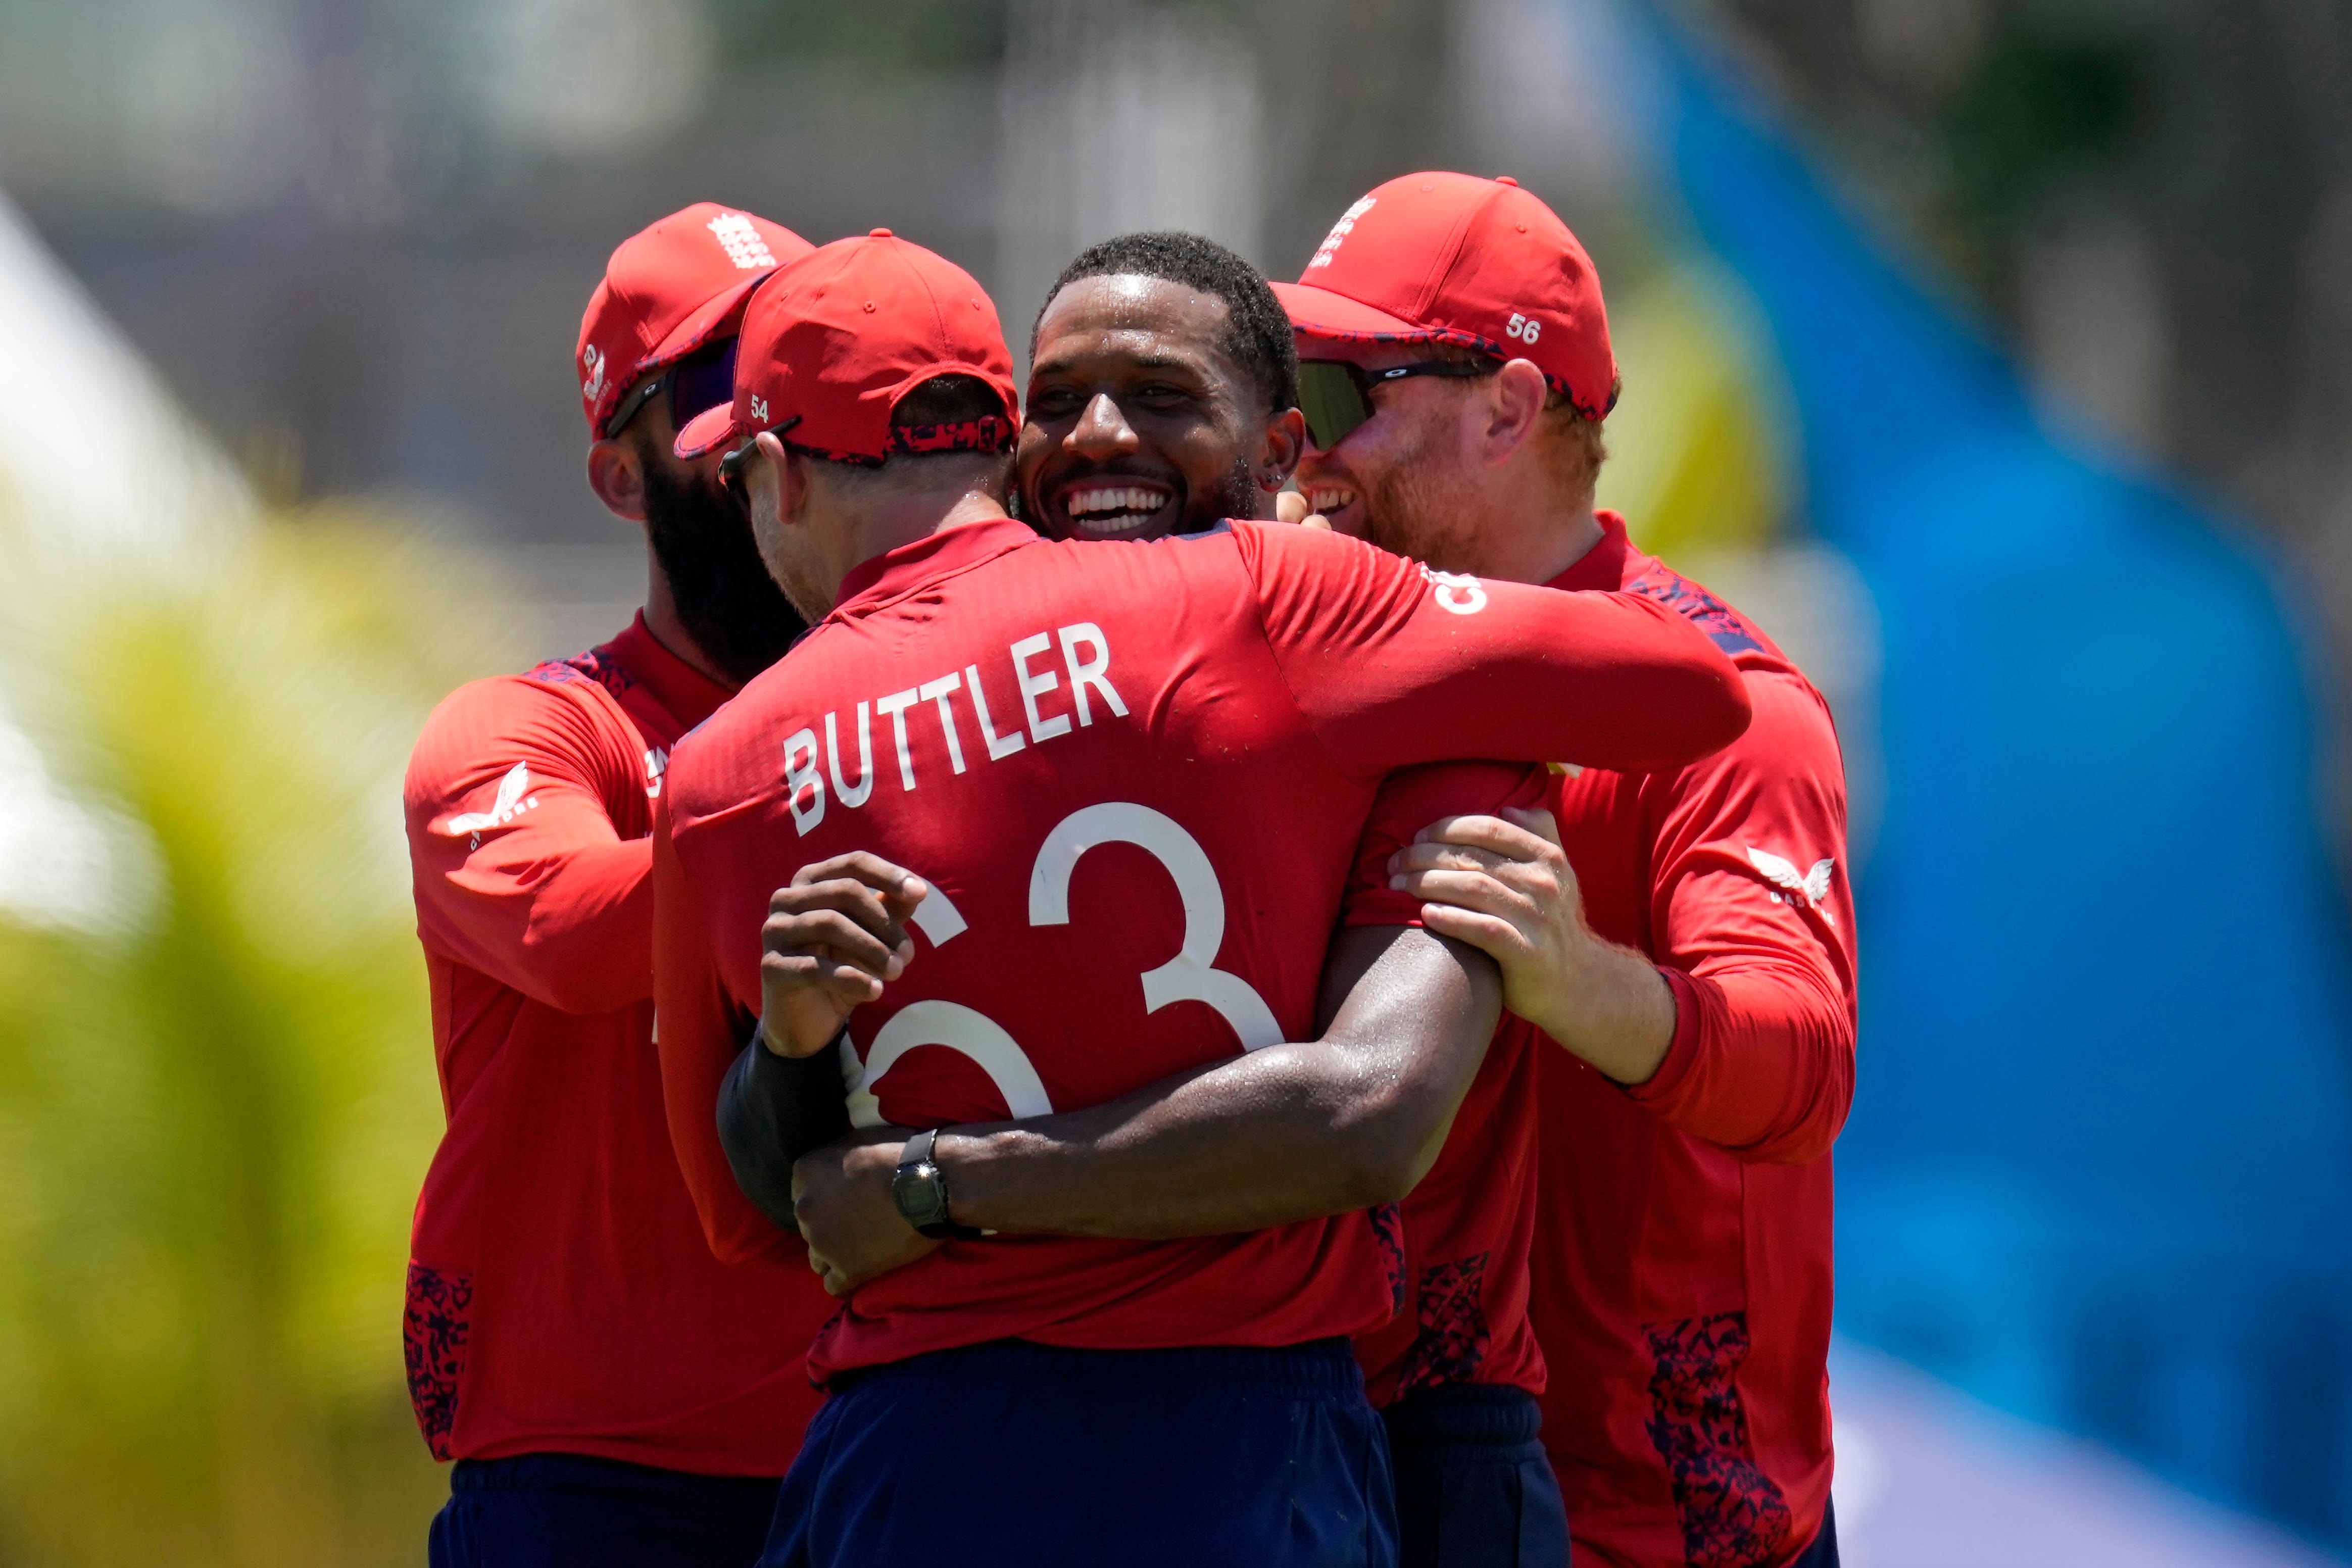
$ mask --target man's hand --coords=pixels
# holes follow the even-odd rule
[[[856,1005],[880,998],[884,985],[902,974],[915,950],[904,925],[929,890],[922,880],[869,853],[859,850],[802,868],[790,885],[772,894],[770,915],[762,926],[761,978],[765,1047],[780,1056],[812,1056],[832,1041]]]
[[[1426,827],[1390,862],[1391,887],[1426,900],[1423,915],[1426,930],[1475,946],[1496,960],[1505,981],[1505,1006],[1621,1084],[1638,1084],[1654,1074],[1672,1042],[1676,1017],[1673,992],[1645,957],[1599,938],[1585,922],[1579,883],[1560,847],[1558,826],[1549,811],[1506,808],[1505,818],[1474,815],[1443,818]]]
[[[884,1126],[858,1131],[801,1158],[793,1169],[793,1211],[802,1234],[808,1244],[810,1267],[822,1276],[825,1290],[841,1298],[872,1279],[922,1258],[937,1248],[940,1242],[916,1233],[898,1211],[890,1187],[909,1129]]]

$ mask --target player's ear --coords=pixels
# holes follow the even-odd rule
[[[765,519],[782,524],[794,521],[798,511],[805,504],[808,477],[804,469],[795,466],[799,459],[772,433],[762,432],[754,440],[755,456],[742,464],[740,479],[755,528]]]
[[[1294,407],[1270,415],[1262,428],[1255,478],[1261,490],[1269,493],[1280,491],[1289,480],[1304,451],[1305,435],[1303,414]]]
[[[590,487],[605,507],[616,516],[640,523],[646,521],[645,475],[641,455],[630,445],[613,437],[593,442],[587,453],[587,477]]]
[[[1508,461],[1537,435],[1549,389],[1541,373],[1530,361],[1513,358],[1486,383],[1487,422],[1483,435],[1484,458],[1489,467],[1498,467]]]

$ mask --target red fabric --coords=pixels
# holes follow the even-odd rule
[[[1003,425],[971,426],[954,445],[995,451],[1008,445],[1019,424],[1012,363],[994,306],[980,285],[958,266],[929,250],[877,228],[867,236],[837,240],[786,265],[747,304],[739,340],[734,400],[691,419],[675,441],[677,456],[690,458],[771,429],[792,445],[833,460],[879,462],[894,450],[891,415],[902,395],[919,384],[944,375],[967,375],[987,383],[1003,402]]]
[[[801,1351],[832,1306],[807,1270],[719,1265],[705,1245],[670,1146],[652,1038],[650,830],[667,748],[727,695],[656,644],[640,621],[610,643],[579,658],[462,688],[437,708],[415,750],[404,795],[446,1128],[415,1213],[406,1325],[412,1392],[428,1443],[443,1460],[561,1450],[707,1474],[775,1475],[788,1467],[814,1404]]]
[[[1832,1143],[1852,1100],[1856,1019],[1854,923],[1844,856],[1845,805],[1841,755],[1826,704],[1768,637],[1715,596],[1632,548],[1612,517],[1605,541],[1554,585],[1624,587],[1689,616],[1735,659],[1751,696],[1756,720],[1742,740],[1701,763],[1644,777],[1591,771],[1559,782],[1553,804],[1592,928],[1660,963],[1676,994],[1678,1029],[1662,1068],[1642,1087],[1622,1089],[1557,1047],[1540,1052],[1542,1140],[1532,1317],[1550,1371],[1543,1430],[1568,1500],[1579,1563],[1617,1567],[1785,1564],[1812,1541],[1828,1495],[1832,1464],[1825,1363],[1832,1309]],[[1749,852],[1789,862],[1801,886],[1776,887]],[[1827,895],[1814,901],[1801,881],[1826,859]]]
[[[583,315],[577,347],[582,402],[592,441],[601,437],[623,396],[639,379],[732,330],[751,290],[775,268],[812,252],[811,243],[787,228],[761,217],[707,203],[696,203],[655,223],[616,247]]]
[[[1598,274],[1580,242],[1547,205],[1509,180],[1429,171],[1389,180],[1346,209],[1294,283],[1273,285],[1311,358],[1313,342],[1443,342],[1534,363],[1552,385],[1590,417],[1601,417],[1613,403],[1617,377]]]
[[[1010,521],[950,528],[856,569],[832,616],[677,749],[664,804],[672,848],[657,851],[656,984],[670,1128],[713,1246],[727,1257],[789,1255],[793,1248],[735,1189],[712,1125],[716,1090],[758,1003],[759,931],[770,892],[804,864],[856,847],[875,851],[930,881],[915,963],[887,995],[852,1020],[858,1056],[905,1046],[854,1116],[920,1127],[1087,1107],[1252,1043],[1305,1037],[1347,873],[1380,778],[1391,768],[1465,751],[1629,757],[1702,753],[1745,720],[1727,664],[1676,617],[1638,599],[1429,578],[1411,563],[1326,532],[1246,523],[1147,544],[1045,542]],[[1034,1237],[959,1242],[862,1289],[810,1352],[818,1374],[1008,1335],[1078,1347],[1290,1343],[1364,1328],[1388,1312],[1386,1266],[1365,1217],[1356,1214],[1249,1235],[1151,1243]]]
[[[1506,1014],[1458,1110],[1436,1163],[1401,1206],[1399,1231],[1404,1255],[1403,1298],[1394,1317],[1355,1340],[1371,1399],[1379,1406],[1422,1388],[1454,1384],[1498,1384],[1542,1392],[1546,1368],[1528,1317],[1529,1253],[1536,1221],[1537,1057],[1543,1037],[1523,1021]],[[1389,858],[1438,817],[1544,805],[1549,776],[1546,772],[1485,762],[1403,770],[1384,782],[1360,845],[1343,924],[1421,926],[1422,901],[1389,888]]]

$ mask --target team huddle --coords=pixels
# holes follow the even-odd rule
[[[765,218],[699,203],[624,242],[587,306],[576,360],[593,490],[648,539],[646,607],[609,644],[452,695],[417,742],[405,800],[447,1129],[416,1208],[405,1329],[415,1414],[452,1486],[429,1542],[435,1564],[1555,1564],[1830,1565],[1831,1147],[1853,1093],[1855,974],[1842,762],[1825,703],[1738,611],[1637,548],[1593,495],[1619,381],[1594,268],[1556,214],[1513,182],[1433,172],[1390,181],[1347,209],[1292,285],[1192,235],[1134,233],[1091,246],[1063,270],[1032,328],[1024,389],[988,294],[955,263],[882,229],[818,247]]]

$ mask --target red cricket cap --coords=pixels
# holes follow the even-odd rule
[[[778,267],[812,252],[812,244],[787,228],[750,214],[705,202],[683,208],[633,236],[614,251],[583,319],[577,351],[583,404],[593,440],[602,437],[623,396],[643,377],[733,330],[750,291]]]
[[[677,441],[677,456],[689,458],[772,430],[794,447],[829,459],[877,465],[894,452],[1008,449],[1019,429],[1011,358],[994,306],[982,287],[962,268],[923,247],[877,228],[868,236],[834,241],[783,267],[751,298],[739,331],[733,404],[712,408],[690,421]],[[949,374],[977,377],[998,394],[1003,412],[963,424],[893,427],[890,415],[902,396],[917,385]]]
[[[1597,272],[1580,242],[1546,204],[1511,181],[1432,171],[1385,182],[1349,208],[1319,246],[1297,283],[1272,285],[1300,337],[1339,342],[1445,342],[1535,363],[1551,384],[1589,417],[1603,417],[1613,405],[1618,379]]]

